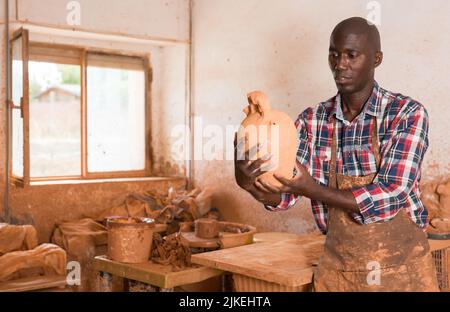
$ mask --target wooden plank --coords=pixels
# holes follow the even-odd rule
[[[310,292],[312,288],[312,284],[307,284],[295,287],[281,285],[276,283],[268,282],[250,277],[239,274],[233,274],[233,278],[234,288],[236,292]]]
[[[144,58],[145,83],[145,170],[150,177],[152,174],[153,160],[153,148],[151,143],[153,134],[152,133],[152,93],[153,73],[153,69],[150,62],[150,55]]]
[[[436,250],[450,248],[450,240],[440,240],[428,239],[428,243],[429,241],[431,251],[435,251]]]
[[[80,133],[81,137],[80,140],[81,166],[81,177],[86,179],[87,173],[87,159],[88,157],[87,148],[87,93],[86,89],[87,83],[87,68],[86,63],[87,55],[87,51],[84,49],[81,54],[81,64],[80,68],[81,86],[80,111],[80,123],[81,129]]]
[[[28,30],[23,30],[22,37],[22,48],[23,70],[23,91],[21,107],[22,107],[23,119],[23,177],[24,187],[28,187],[30,184],[30,136],[29,129],[30,121],[29,98],[29,88],[28,65],[29,57],[28,53],[29,35]]]
[[[314,266],[317,265],[321,254],[322,254],[325,236],[321,235],[304,235],[294,239],[284,240],[276,242],[265,242],[199,254],[191,256],[192,262],[203,265],[269,282],[275,283],[286,286],[295,287],[311,283],[313,274]]]
[[[263,232],[261,233],[255,233],[253,238],[253,242],[255,243],[268,242],[277,242],[282,240],[295,239],[301,237],[301,235],[291,233],[281,232]]]
[[[51,288],[58,287],[64,287],[66,284],[66,276],[54,275],[52,276],[42,276],[26,278],[0,283],[0,292],[20,292]]]
[[[151,262],[136,264],[130,264],[117,262],[109,259],[105,256],[97,256],[94,260],[94,268],[99,271],[107,272],[111,274],[125,278],[134,280],[153,285],[162,288],[172,288],[178,286],[199,282],[222,274],[223,272],[219,270],[207,267],[199,266],[191,267],[173,273],[171,265],[163,265]]]

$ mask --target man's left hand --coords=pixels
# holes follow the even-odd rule
[[[288,193],[311,198],[312,195],[319,185],[317,184],[308,171],[303,165],[297,164],[297,173],[295,177],[291,179],[286,178],[280,175],[274,174],[274,176],[282,185],[278,187],[262,181],[258,179],[255,183],[255,186],[259,189],[264,192],[279,193]]]

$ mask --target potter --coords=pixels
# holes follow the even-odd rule
[[[424,231],[429,222],[428,213],[420,199],[421,164],[428,147],[428,115],[424,106],[410,97],[383,89],[375,79],[375,70],[382,62],[381,40],[377,27],[361,17],[353,17],[340,22],[331,33],[329,44],[328,62],[338,93],[329,99],[303,111],[296,120],[299,143],[298,147],[293,153],[296,158],[296,171],[289,174],[273,174],[279,186],[260,178],[265,173],[260,169],[270,161],[264,157],[250,160],[251,150],[246,150],[244,159],[235,158],[235,176],[237,184],[262,203],[268,211],[281,211],[292,207],[301,196],[311,199],[312,210],[317,226],[326,237],[324,252],[314,275],[314,290],[319,291],[438,291],[436,276],[426,235]],[[367,283],[371,272],[366,265],[370,263],[379,263],[380,283]]]

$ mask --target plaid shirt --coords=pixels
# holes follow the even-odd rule
[[[372,94],[366,103],[361,113],[351,122],[345,120],[341,107],[341,98],[339,93],[331,99],[301,113],[295,123],[297,128],[299,139],[299,147],[297,153],[297,162],[305,166],[317,183],[324,186],[328,186],[328,176],[331,157],[331,148],[333,125],[331,116],[336,115],[337,147],[337,172],[350,176],[361,176],[376,172],[376,164],[371,141],[372,127],[376,116],[378,128],[378,138],[380,145],[381,166],[372,184],[362,187],[355,187],[351,189],[359,208],[359,212],[352,215],[355,220],[361,224],[369,224],[375,222],[386,222],[393,218],[401,208],[405,209],[412,220],[424,229],[428,223],[428,214],[421,201],[419,188],[421,163],[428,146],[428,113],[421,104],[408,97],[385,90],[375,82]],[[316,222],[322,233],[326,233],[328,210],[327,204],[311,199],[312,211]],[[291,194],[281,194],[282,200],[277,207],[265,206],[270,211],[286,210],[295,204],[299,196]]]

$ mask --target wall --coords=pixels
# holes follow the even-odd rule
[[[327,62],[329,36],[336,23],[348,17],[369,15],[365,5],[370,1],[352,0],[287,0],[276,2],[269,0],[232,1],[228,0],[194,0],[193,11],[193,45],[194,55],[193,80],[194,112],[196,117],[201,117],[204,125],[217,125],[224,129],[227,124],[238,125],[244,116],[242,110],[246,104],[246,93],[259,88],[267,92],[275,108],[285,111],[293,118],[306,108],[334,96],[336,90]],[[448,35],[450,28],[450,2],[443,0],[430,1],[414,0],[378,1],[381,5],[381,23],[380,30],[385,60],[375,75],[378,81],[385,88],[411,96],[424,104],[430,114],[430,148],[426,156],[423,173],[424,180],[440,174],[448,174],[450,170],[448,157],[450,138],[447,134],[446,121],[450,116],[450,107],[444,102],[449,98],[450,42]],[[194,173],[196,185],[214,187],[217,191],[215,202],[227,219],[256,225],[259,230],[302,233],[315,230],[308,200],[287,212],[271,213],[264,210],[261,205],[235,185],[232,161],[216,160],[212,161],[196,161]],[[216,154],[221,158],[225,150],[219,149]]]
[[[80,0],[81,15],[81,24],[77,26],[69,26],[66,21],[68,11],[65,5],[71,1],[51,0],[36,1],[30,0],[10,1],[10,32],[22,26],[30,29],[30,41],[51,42],[115,50],[123,52],[144,53],[150,55],[154,74],[152,86],[152,145],[154,149],[154,168],[159,176],[174,176],[170,178],[156,178],[130,182],[109,182],[84,184],[42,185],[23,188],[12,186],[10,192],[9,210],[11,214],[12,222],[33,224],[37,227],[40,242],[48,241],[55,222],[75,219],[87,215],[94,215],[101,210],[121,203],[128,194],[149,191],[167,192],[169,187],[184,188],[186,183],[185,179],[176,177],[185,175],[186,164],[172,159],[170,153],[170,129],[175,124],[184,124],[188,97],[188,87],[186,83],[188,74],[189,28],[189,0],[135,0],[131,3],[120,1],[90,0]],[[4,19],[4,0],[0,3],[0,32],[2,59],[0,120],[0,195],[3,200],[6,172],[5,72]],[[2,199],[0,218],[4,217],[4,204]]]
[[[187,41],[189,38],[189,1],[183,0],[133,0],[128,3],[118,0],[107,1],[103,0],[78,0],[74,2],[80,3],[81,13],[81,24],[78,28],[95,31],[119,33],[129,36],[135,36],[169,39],[181,41]],[[34,0],[17,0],[17,19],[39,24],[45,24],[60,27],[68,27],[67,22],[67,13],[71,10],[67,10],[66,5],[72,1],[58,0],[44,0],[38,2]]]

